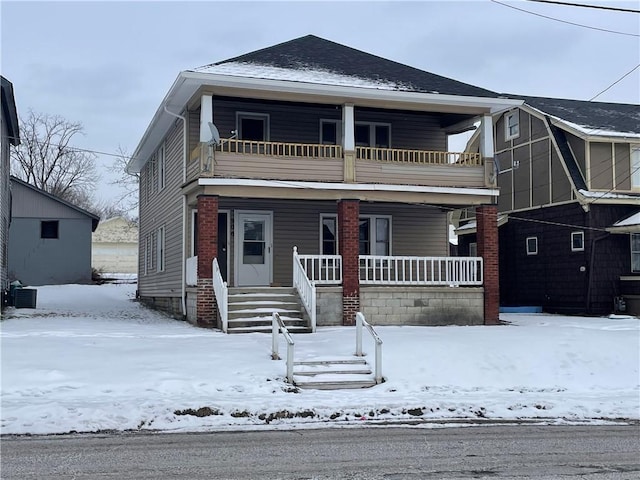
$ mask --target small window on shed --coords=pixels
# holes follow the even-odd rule
[[[59,221],[55,220],[56,221],[41,221],[41,239],[59,239]]]
[[[580,231],[578,232],[572,232],[571,235],[571,251],[573,252],[580,251],[584,251],[584,232]]]
[[[538,241],[537,237],[527,237],[526,240],[526,251],[527,255],[537,255],[538,253]]]

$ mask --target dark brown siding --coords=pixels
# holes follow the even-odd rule
[[[549,140],[545,139],[531,144],[532,172],[532,202],[533,206],[548,204],[550,200],[549,189],[550,178],[549,173],[550,169]]]
[[[520,109],[519,116],[519,129],[520,135],[513,139],[513,145],[516,146],[521,145],[529,141],[530,135],[530,115],[526,112]]]
[[[552,189],[552,200],[554,203],[567,201],[571,199],[571,186],[557,153],[555,149],[552,150],[551,161]]]
[[[530,190],[531,186],[530,169],[530,154],[528,145],[513,149],[514,163],[518,164],[518,168],[514,170],[513,174],[514,178],[514,209],[519,209],[528,208],[530,205]]]
[[[531,116],[531,140],[537,140],[543,138],[548,137],[548,131],[545,123],[537,117]]]

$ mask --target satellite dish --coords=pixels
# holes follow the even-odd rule
[[[217,128],[212,122],[208,122],[209,127],[211,131],[211,138],[209,142],[209,145],[219,145],[220,143],[220,136],[219,132]]]

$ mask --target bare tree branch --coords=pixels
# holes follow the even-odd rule
[[[26,117],[20,119],[21,144],[11,151],[12,171],[16,176],[54,195],[77,204],[82,203],[83,208],[91,205],[92,194],[99,177],[95,166],[96,154],[75,149],[70,145],[75,137],[83,134],[83,126],[79,123],[70,122],[62,117],[29,111]]]

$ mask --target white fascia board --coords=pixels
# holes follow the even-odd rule
[[[201,178],[197,181],[199,186],[228,186],[274,188],[293,189],[307,189],[341,191],[353,191],[402,192],[449,194],[460,195],[489,196],[495,196],[499,195],[499,190],[490,188],[471,188],[401,185],[379,184],[355,184],[312,182],[281,180],[268,180],[248,179],[226,178]]]
[[[475,108],[480,111],[493,113],[502,110],[519,106],[523,104],[523,100],[518,100],[502,98],[463,96],[424,93],[363,87],[330,85],[282,80],[276,80],[185,71],[180,74],[189,79],[199,80],[204,85],[293,93],[306,95],[331,96],[342,98],[346,101],[355,99],[388,101],[392,102],[428,105],[442,105]]]

